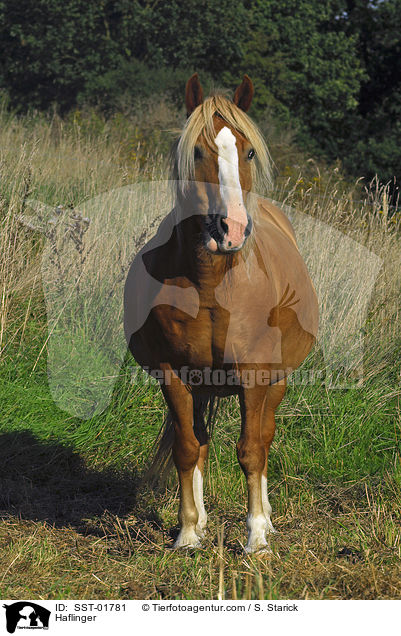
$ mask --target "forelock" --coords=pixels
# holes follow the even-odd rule
[[[211,148],[215,148],[214,140],[216,133],[214,122],[215,115],[219,116],[234,129],[249,141],[255,151],[255,158],[252,163],[252,169],[253,187],[263,192],[272,185],[272,163],[268,149],[260,131],[247,114],[237,107],[233,102],[223,95],[217,94],[208,98],[196,108],[186,122],[177,146],[177,170],[180,186],[183,191],[187,188],[188,182],[194,179],[195,168],[194,157],[194,148],[201,134],[204,142]]]

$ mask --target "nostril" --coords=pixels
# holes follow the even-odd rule
[[[247,225],[245,229],[245,236],[246,238],[250,235],[252,230],[253,224],[251,217],[248,217],[249,220],[248,221]]]
[[[216,224],[219,233],[222,239],[224,236],[228,231],[228,226],[225,220],[224,219],[226,218],[221,215],[217,215]]]
[[[252,223],[251,219],[247,214],[247,225],[245,226],[237,220],[233,220],[230,216],[218,213],[208,215],[206,222],[208,233],[211,238],[215,240],[217,244],[222,245],[230,249],[237,248],[244,243],[251,232],[252,228]]]

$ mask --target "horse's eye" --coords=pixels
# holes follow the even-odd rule
[[[202,152],[201,148],[199,146],[195,146],[194,151],[194,159],[197,160],[201,159],[203,155]]]
[[[252,160],[255,155],[255,151],[253,148],[249,150],[248,155],[248,160]]]

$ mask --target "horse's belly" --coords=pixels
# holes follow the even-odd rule
[[[200,308],[195,319],[174,307],[164,305],[152,308],[149,324],[145,327],[145,339],[150,351],[157,351],[158,361],[169,364],[174,368],[185,366],[195,369],[211,368],[216,369],[244,366],[255,366],[267,368],[296,368],[305,355],[304,348],[309,350],[313,338],[295,323],[284,333],[281,325],[269,324],[268,313],[264,311],[254,313],[252,318],[247,312],[230,313],[222,308]]]

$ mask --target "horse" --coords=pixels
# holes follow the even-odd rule
[[[275,433],[275,411],[285,395],[288,375],[303,362],[315,342],[318,325],[318,304],[315,290],[298,248],[292,226],[283,212],[268,200],[254,194],[253,189],[268,187],[272,180],[272,161],[261,132],[247,114],[255,91],[252,82],[246,74],[232,97],[217,93],[205,99],[197,73],[186,83],[185,98],[187,120],[174,150],[173,175],[175,206],[162,221],[155,235],[136,256],[129,270],[124,290],[124,329],[129,348],[138,364],[159,381],[169,411],[158,441],[153,473],[157,480],[171,459],[178,473],[180,498],[178,517],[180,529],[173,548],[197,548],[202,546],[207,520],[203,497],[203,477],[217,401],[226,396],[239,395],[241,427],[236,456],[247,481],[248,500],[246,553],[269,553],[268,534],[274,532],[267,486],[268,455]]]

